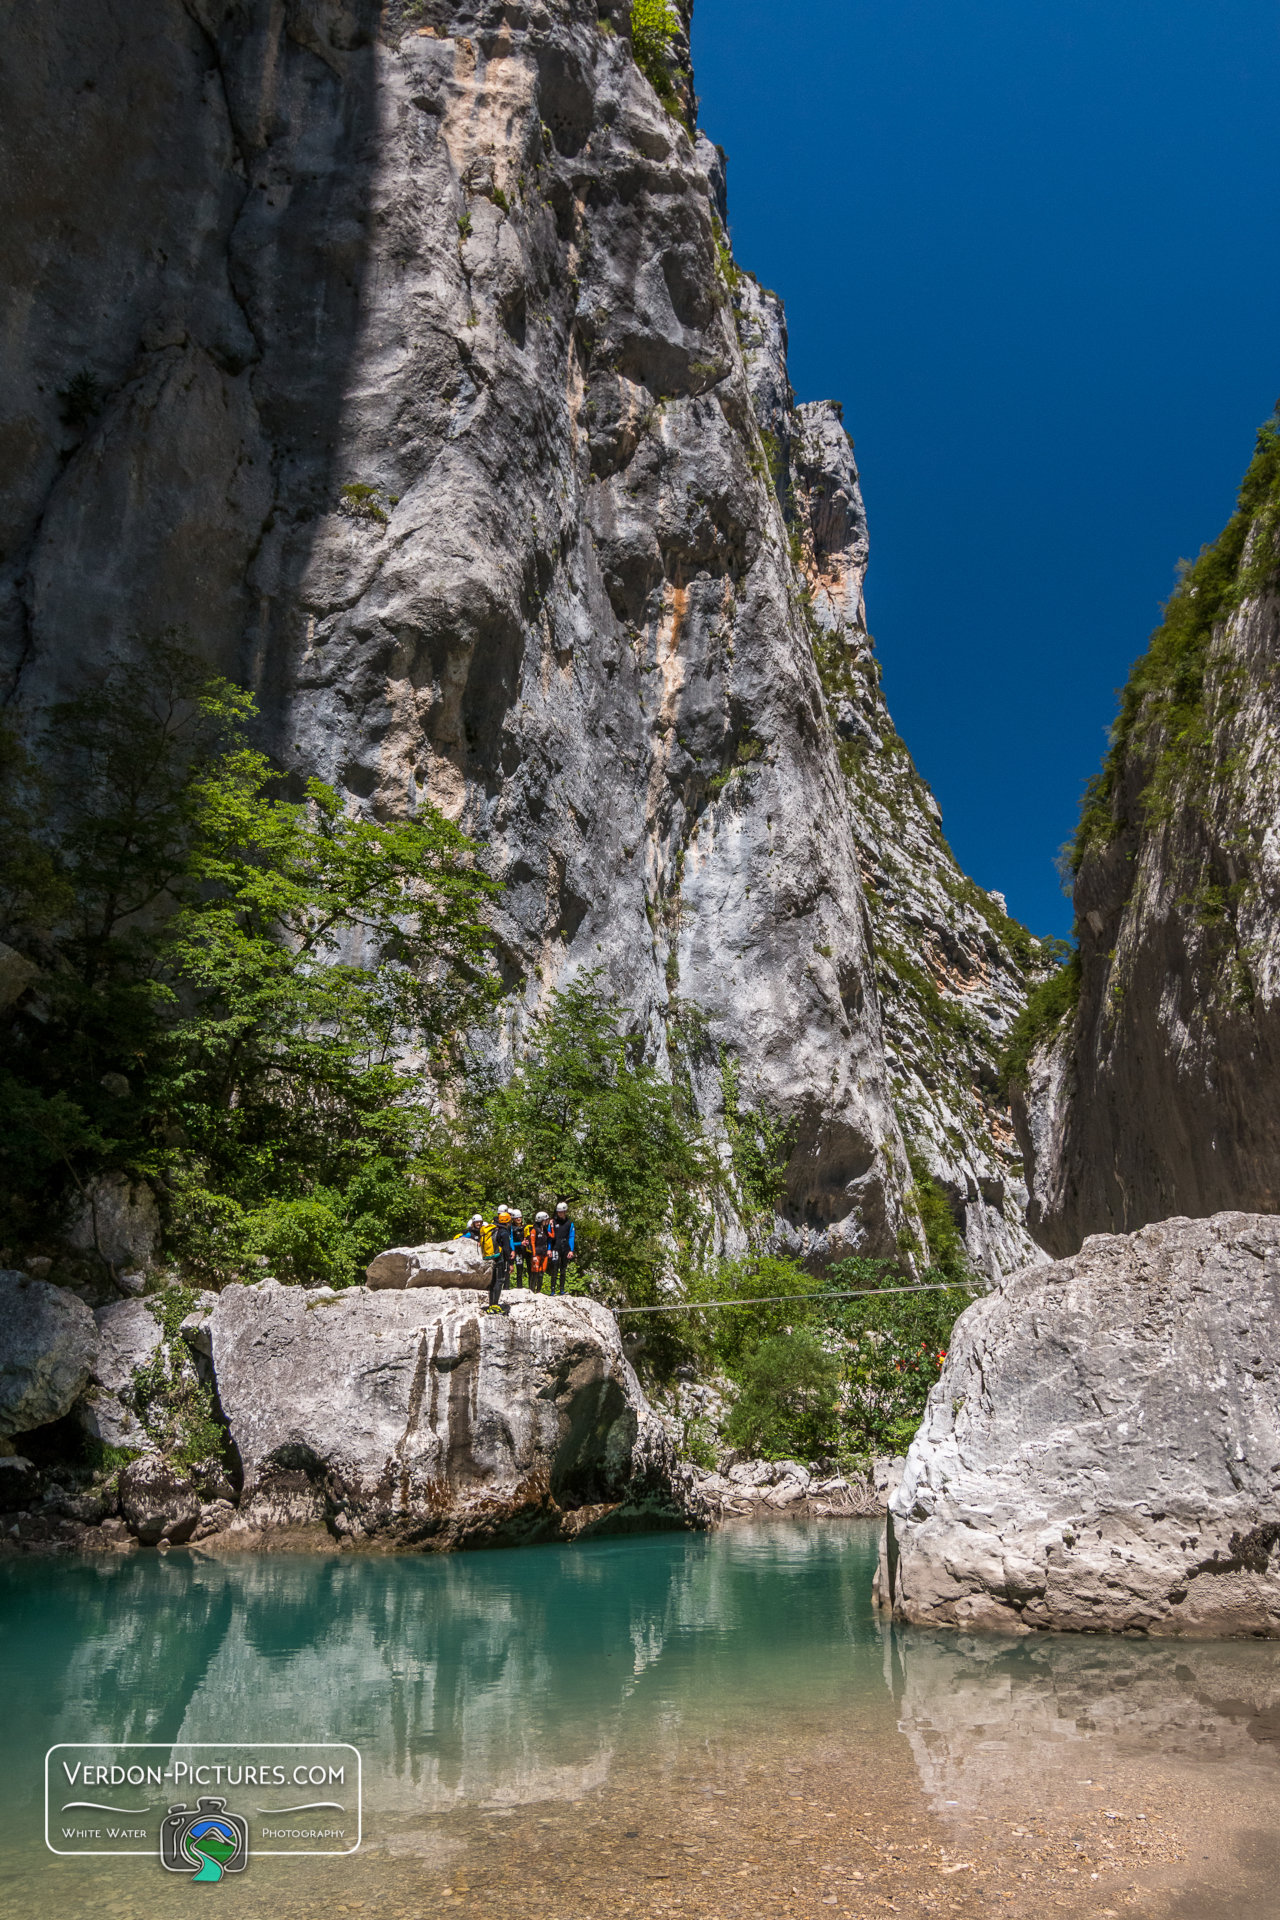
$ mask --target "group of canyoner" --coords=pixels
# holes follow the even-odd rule
[[[458,1238],[472,1239],[492,1262],[488,1313],[502,1313],[501,1296],[508,1284],[541,1292],[548,1276],[550,1293],[565,1293],[569,1264],[575,1256],[575,1229],[567,1202],[560,1200],[552,1213],[540,1209],[526,1227],[521,1209],[500,1207],[493,1222],[476,1213]]]

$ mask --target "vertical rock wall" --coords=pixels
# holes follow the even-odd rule
[[[1074,1252],[1089,1233],[1130,1231],[1173,1215],[1206,1216],[1225,1209],[1280,1211],[1280,1122],[1271,1093],[1280,1075],[1280,716],[1276,685],[1280,635],[1277,540],[1280,523],[1280,443],[1273,423],[1264,429],[1232,523],[1185,577],[1126,690],[1107,766],[1091,792],[1078,838],[1075,906],[1079,944],[1079,999],[1031,1057],[1015,1112],[1032,1171],[1031,1226],[1039,1242],[1058,1257]]]
[[[147,16],[107,0],[88,25],[68,0],[49,0],[2,78],[19,196],[4,238],[8,299],[3,644],[11,697],[28,704],[86,682],[137,634],[172,625],[259,693],[273,751],[386,818],[430,799],[487,841],[506,884],[498,924],[512,1026],[572,972],[600,966],[661,1059],[676,1038],[705,1110],[717,1111],[724,1059],[736,1061],[741,1101],[793,1126],[783,1223],[790,1245],[890,1252],[919,1236],[896,1097],[928,1164],[948,1180],[973,1253],[993,1272],[1020,1257],[1017,1171],[985,1065],[1023,988],[1002,914],[954,869],[927,797],[883,713],[861,612],[865,522],[838,409],[792,407],[780,309],[738,276],[726,244],[723,157],[666,110],[631,58],[626,0],[282,0],[162,0]],[[925,1038],[888,941],[927,966]],[[894,1055],[887,1059],[864,877],[873,883]],[[37,116],[66,135],[38,153],[23,131]]]

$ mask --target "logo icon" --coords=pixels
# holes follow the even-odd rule
[[[226,1873],[243,1871],[248,1862],[248,1825],[244,1817],[226,1811],[226,1799],[219,1797],[201,1798],[194,1813],[181,1803],[170,1807],[162,1825],[160,1843],[161,1864],[167,1871],[192,1875],[195,1882],[219,1882]]]

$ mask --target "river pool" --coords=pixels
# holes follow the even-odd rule
[[[876,1523],[773,1523],[699,1537],[676,1534],[451,1557],[147,1554],[91,1562],[25,1559],[0,1562],[0,1662],[6,1725],[0,1907],[23,1920],[148,1920],[209,1900],[240,1915],[417,1920],[440,1914],[591,1920],[591,1916],[929,1915],[1280,1916],[1280,1650],[1264,1644],[961,1636],[885,1627],[869,1606]],[[190,1743],[347,1742],[362,1754],[363,1839],[358,1853],[281,1859],[260,1851],[262,1792],[228,1796],[249,1818],[249,1866],[209,1888],[161,1868],[157,1855],[56,1857],[45,1842],[45,1753],[53,1743],[153,1742],[152,1754]],[[63,1812],[77,1792],[59,1781],[54,1757],[50,1838],[103,1813]],[[99,1794],[99,1800],[159,1822],[172,1793]],[[335,1833],[355,1816],[350,1780],[323,1800]]]

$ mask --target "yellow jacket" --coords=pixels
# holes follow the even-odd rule
[[[468,1229],[464,1229],[456,1238],[461,1239],[467,1238],[477,1240],[482,1254],[487,1258],[493,1258],[495,1250],[493,1237],[496,1223],[492,1222],[482,1222],[478,1235],[472,1235]]]

